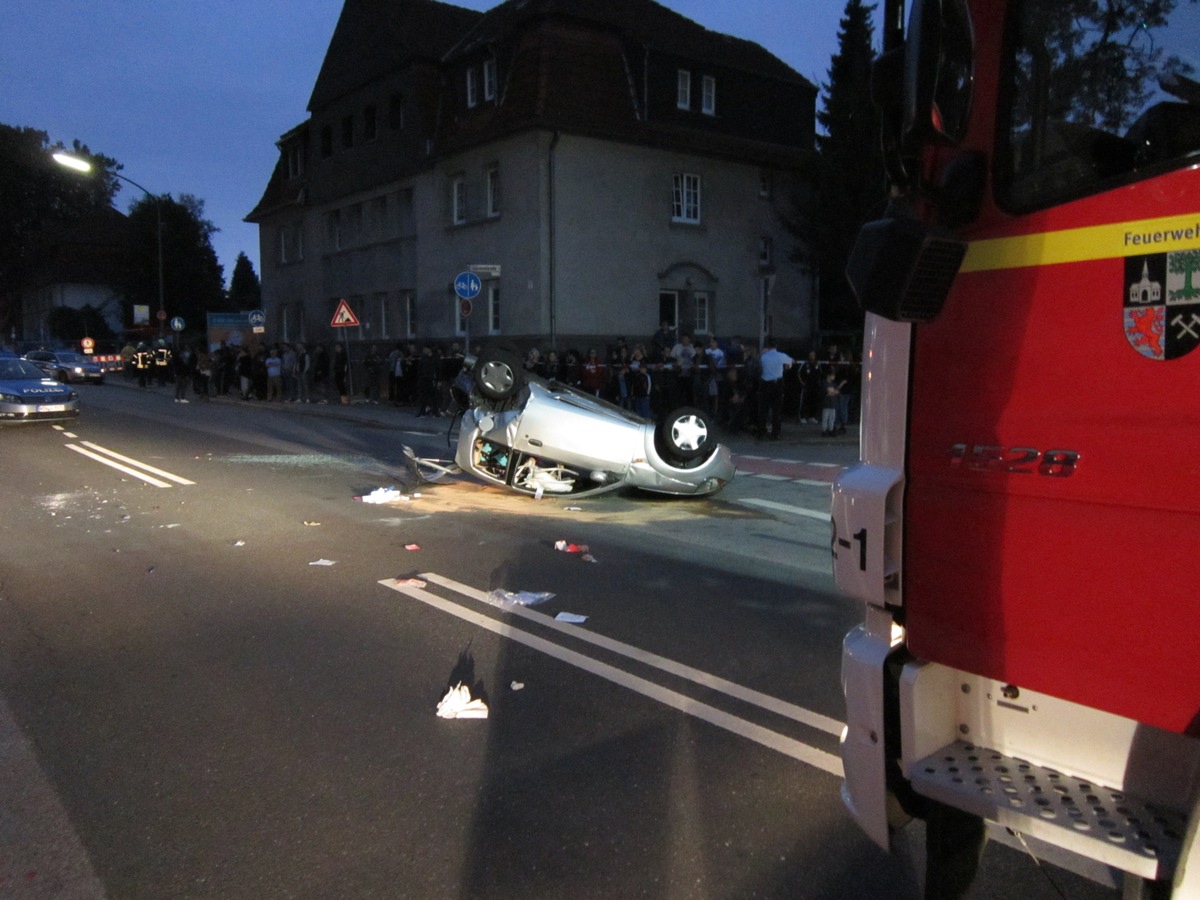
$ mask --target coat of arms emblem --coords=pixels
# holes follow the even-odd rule
[[[1159,360],[1177,359],[1189,353],[1200,344],[1200,286],[1193,286],[1193,279],[1200,270],[1200,250],[1184,250],[1175,252],[1128,257],[1125,261],[1124,332],[1131,346],[1146,357]]]

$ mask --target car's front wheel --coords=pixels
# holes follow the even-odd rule
[[[481,353],[475,365],[474,378],[479,391],[485,398],[495,401],[507,400],[521,388],[523,373],[519,359],[511,352],[500,349],[487,349]]]
[[[709,453],[715,445],[714,430],[708,414],[696,408],[683,407],[673,411],[661,421],[657,428],[656,438],[659,450],[668,460],[684,463],[694,460]]]

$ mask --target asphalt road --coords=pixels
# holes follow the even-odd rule
[[[428,486],[408,482],[401,447],[448,458],[440,420],[416,420],[385,407],[274,407],[234,402],[172,404],[169,392],[114,385],[83,389],[86,414],[69,429],[32,428],[2,433],[6,509],[0,579],[0,754],[0,897],[912,898],[917,888],[907,866],[881,853],[856,830],[838,799],[839,641],[860,613],[833,588],[828,565],[827,483],[855,455],[851,443],[812,440],[800,425],[778,444],[738,443],[740,477],[716,498],[689,502],[614,494],[575,504],[518,497],[459,478]],[[1029,858],[998,844],[989,848],[974,897],[1059,897]],[[446,720],[434,713],[448,686],[461,681],[487,704],[489,718]],[[1055,869],[1070,898],[1111,897],[1114,892]],[[536,607],[497,606],[496,591],[554,593]],[[393,484],[409,498],[380,506],[354,499]],[[594,562],[554,549],[559,540],[587,545]]]

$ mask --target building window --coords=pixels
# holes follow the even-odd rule
[[[303,148],[297,144],[292,144],[285,150],[288,178],[293,179],[299,178],[303,173],[304,169],[303,164],[304,160],[303,153]]]
[[[477,94],[477,71],[475,67],[469,67],[466,72],[466,100],[468,108],[472,108],[476,106],[478,101]]]
[[[698,292],[693,295],[694,321],[693,333],[697,335],[709,333],[710,327],[710,299],[708,294]]]
[[[690,109],[691,101],[691,75],[690,71],[681,69],[677,71],[677,107],[681,109]]]
[[[455,297],[454,300],[456,330],[456,334],[462,336],[467,334],[468,324],[468,317],[463,315],[465,304],[468,302]]]
[[[387,292],[375,292],[372,298],[372,311],[376,314],[375,325],[376,337],[380,339],[389,338],[389,319],[387,315]],[[370,332],[371,319],[368,317],[367,325]]]
[[[453,224],[463,224],[466,220],[466,189],[464,176],[458,175],[453,178],[451,185],[451,211]]]
[[[691,173],[675,173],[673,177],[673,194],[672,221],[699,224],[701,215],[700,175]]]
[[[377,108],[373,105],[368,105],[364,110],[364,140],[368,142],[374,141],[377,136]]]
[[[391,130],[401,130],[404,126],[404,112],[403,95],[398,93],[390,94],[388,109],[388,125]]]
[[[759,238],[759,267],[769,267],[772,263],[772,253],[773,241],[771,237],[767,236],[763,236]]]
[[[352,244],[356,244],[361,243],[364,234],[363,229],[364,220],[363,213],[363,205],[360,203],[351,206],[348,211],[347,222],[345,230],[345,236],[348,242]]]
[[[489,59],[484,62],[483,67],[483,85],[484,99],[488,101],[494,100],[496,96],[496,65],[495,60]]]
[[[330,248],[335,251],[343,249],[343,234],[341,216],[340,210],[334,210],[328,214],[327,223],[327,232]]]
[[[488,169],[486,173],[486,187],[487,215],[490,217],[495,217],[499,215],[499,205],[500,201],[499,190],[499,176],[498,167],[494,166]]]
[[[410,338],[415,338],[417,334],[417,306],[414,292],[410,291],[405,291],[403,300],[405,309],[406,329],[406,335]]]
[[[342,148],[345,150],[354,147],[354,116],[345,116],[342,121]]]
[[[321,128],[320,137],[321,158],[329,158],[333,152],[333,147],[332,126],[325,125]]]
[[[488,286],[488,307],[487,311],[488,317],[489,334],[494,335],[501,334],[500,289],[498,285],[491,282]]]
[[[302,226],[298,224],[282,226],[279,233],[279,264],[285,264],[303,261],[303,233]]]
[[[772,180],[769,172],[765,171],[760,172],[760,179],[759,196],[764,199],[769,199],[772,195]]]
[[[388,220],[388,198],[386,194],[375,198],[371,202],[371,222],[370,229],[372,238],[382,239],[388,236],[390,232]]]
[[[704,114],[711,115],[715,115],[716,97],[716,79],[711,76],[704,76],[702,79],[702,98],[701,109]]]

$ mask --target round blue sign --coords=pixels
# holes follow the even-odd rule
[[[266,316],[264,311],[260,310],[251,311],[248,316],[249,324],[254,327],[263,327],[266,323]]]
[[[458,274],[454,281],[454,287],[456,295],[461,298],[467,300],[473,299],[480,293],[482,285],[478,276],[469,271],[465,271]]]
[[[179,332],[183,330],[185,326],[185,321],[182,317],[176,316],[170,320],[170,326],[174,331]]]

